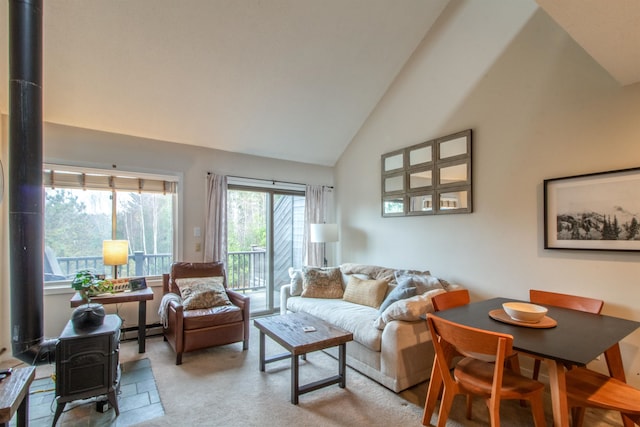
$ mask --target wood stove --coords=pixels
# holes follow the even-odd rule
[[[109,402],[119,416],[117,397],[120,377],[119,368],[119,347],[121,320],[117,315],[106,315],[102,325],[91,329],[75,330],[70,320],[59,338],[56,348],[56,398],[57,406],[52,426],[54,426],[62,413],[67,402],[103,395],[107,395]]]

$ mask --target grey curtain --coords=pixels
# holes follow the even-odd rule
[[[327,221],[326,212],[328,201],[329,189],[321,185],[306,185],[305,208],[305,216],[303,246],[305,249],[305,264],[312,266],[322,266],[325,256],[324,249],[324,245],[316,243],[311,243],[309,238],[310,230],[310,224],[317,223],[323,223]]]
[[[226,210],[227,188],[227,177],[225,176],[208,173],[207,180],[206,208],[204,239],[204,262],[221,261],[226,265],[227,257],[227,227]]]

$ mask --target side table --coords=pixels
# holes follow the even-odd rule
[[[90,301],[104,305],[109,304],[116,304],[128,302],[139,302],[138,313],[138,335],[139,353],[145,353],[146,325],[146,301],[154,299],[152,288],[148,287],[141,290],[128,292],[128,291],[92,297]],[[70,299],[70,306],[73,308],[84,304],[81,294],[77,293]]]
[[[0,384],[0,427],[7,427],[16,410],[18,414],[17,419],[17,427],[28,426],[29,388],[35,376],[35,367],[29,365],[28,367],[18,368],[14,369],[11,375],[7,376]]]

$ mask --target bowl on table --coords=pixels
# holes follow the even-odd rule
[[[508,302],[502,304],[504,310],[513,320],[530,323],[538,323],[547,313],[547,308],[539,305],[521,302]]]

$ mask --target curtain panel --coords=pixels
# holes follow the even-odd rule
[[[227,177],[210,173],[207,176],[207,184],[204,241],[204,262],[222,261],[226,267],[227,258],[227,217],[226,213],[227,185]]]
[[[303,243],[303,247],[306,248],[305,264],[312,266],[322,266],[325,256],[325,245],[318,243],[314,243],[310,242],[310,224],[325,223],[327,219],[327,208],[330,191],[328,187],[321,185],[307,185],[305,199],[305,219]]]

